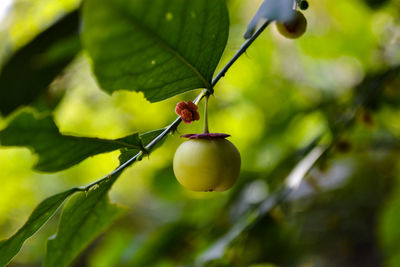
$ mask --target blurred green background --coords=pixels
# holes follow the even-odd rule
[[[273,23],[229,71],[215,89],[215,95],[209,102],[211,131],[228,133],[242,154],[242,169],[240,179],[233,189],[223,193],[194,193],[181,188],[172,173],[172,158],[177,147],[182,141],[180,134],[201,132],[202,122],[181,126],[159,149],[123,173],[111,192],[112,201],[127,207],[127,213],[92,244],[76,261],[75,266],[181,266],[195,262],[196,258],[242,219],[249,215],[251,210],[277,188],[304,154],[301,150],[320,135],[322,144],[336,143],[328,153],[310,172],[298,190],[283,203],[267,214],[260,216],[224,249],[222,257],[202,264],[209,266],[400,266],[400,157],[399,148],[400,126],[400,24],[400,1],[396,0],[309,0],[310,8],[304,12],[308,22],[307,32],[302,38],[293,41],[280,36]],[[99,89],[93,77],[85,53],[80,53],[62,74],[52,84],[48,93],[34,105],[45,112],[54,107],[55,120],[61,132],[93,137],[118,138],[138,131],[145,132],[166,126],[176,117],[174,109],[177,102],[194,98],[200,91],[190,92],[152,105],[139,93],[121,91],[110,96]],[[37,159],[28,149],[0,147],[0,239],[7,238],[22,225],[36,205],[46,197],[71,187],[85,185],[112,171],[118,164],[118,152],[95,156],[70,169],[54,174],[44,174],[30,170]],[[0,22],[0,62],[4,62],[17,50],[54,22],[60,16],[79,6],[78,0],[1,0]],[[219,68],[223,66],[241,45],[246,27],[262,0],[227,0],[231,23],[229,41]],[[28,241],[10,266],[40,266],[45,248],[45,240],[56,231],[56,221],[54,217],[44,228]],[[12,115],[0,118],[0,129],[6,126]],[[348,114],[354,114],[354,120],[347,121]]]

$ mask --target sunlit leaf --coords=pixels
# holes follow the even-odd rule
[[[56,211],[63,202],[67,198],[79,189],[74,188],[58,194],[57,194],[46,199],[39,204],[33,212],[26,223],[11,237],[9,239],[5,240],[0,243],[0,266],[4,266],[18,253],[22,246],[25,240],[32,236],[36,232],[41,228]]]
[[[225,2],[221,0],[152,0],[148,1],[138,0],[127,1],[123,0],[110,1],[106,0],[89,0],[84,3],[83,16],[84,23],[83,36],[83,42],[93,62],[94,72],[102,88],[108,92],[122,89],[142,91],[147,99],[151,101],[159,101],[189,90],[199,88],[210,88],[213,74],[226,44],[228,33],[228,15]]]
[[[81,49],[78,35],[79,21],[79,16],[78,11],[74,11],[61,19],[49,28],[40,34],[29,43],[14,54],[6,63],[2,68],[0,75],[0,112],[6,116],[20,106],[30,104],[40,96],[47,88],[54,79],[72,60]]]
[[[0,141],[2,146],[25,146],[34,150],[39,156],[38,162],[34,168],[39,171],[52,172],[63,170],[72,166],[91,156],[127,147],[128,148],[137,149],[141,147],[141,142],[137,133],[123,138],[112,140],[94,138],[80,137],[69,135],[64,135],[60,133],[51,116],[39,117],[35,117],[33,113],[29,112],[24,112],[17,115],[4,130],[0,131]]]
[[[58,230],[56,236],[50,238],[47,244],[47,251],[44,266],[48,267],[55,266],[59,267],[64,266],[68,266],[78,254],[112,223],[116,219],[122,214],[124,210],[110,203],[108,197],[108,192],[120,173],[118,172],[94,187],[87,192],[83,192],[75,196],[68,201],[63,210],[59,224]]]

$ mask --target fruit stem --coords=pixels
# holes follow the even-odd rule
[[[204,113],[204,124],[203,133],[209,133],[208,124],[208,103],[209,95],[208,93],[205,97],[205,99],[204,106],[205,104]]]

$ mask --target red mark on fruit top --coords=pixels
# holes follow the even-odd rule
[[[182,119],[184,123],[189,124],[193,121],[201,119],[200,118],[200,116],[197,110],[198,110],[198,106],[191,101],[187,101],[189,102],[179,102],[176,107],[175,110],[176,114],[178,114]]]

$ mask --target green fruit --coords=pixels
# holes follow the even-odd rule
[[[293,19],[287,22],[276,22],[276,26],[279,32],[284,36],[291,39],[295,39],[298,38],[304,34],[306,30],[307,26],[307,21],[303,14],[299,11],[295,11],[295,15],[294,15]]]
[[[197,191],[224,191],[232,187],[239,176],[241,160],[239,152],[235,146],[229,141],[223,138],[202,138],[198,139],[190,139],[181,144],[177,150],[174,157],[173,167],[176,178],[181,185],[190,190]]]

